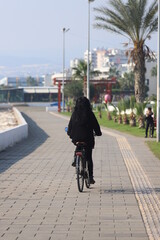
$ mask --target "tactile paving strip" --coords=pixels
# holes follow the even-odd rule
[[[159,240],[160,238],[160,202],[154,189],[138,160],[132,150],[126,138],[118,134],[116,134],[106,130],[103,130],[103,133],[113,136],[116,138],[119,145],[120,149],[122,155],[127,168],[135,193],[136,198],[138,202],[142,217],[143,217],[144,222],[149,239],[150,240]]]

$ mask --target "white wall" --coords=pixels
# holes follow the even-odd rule
[[[12,146],[16,143],[22,140],[23,139],[28,137],[28,125],[24,119],[19,111],[15,108],[13,108],[14,113],[19,125],[8,130],[6,130],[0,133],[0,151],[4,150],[5,149],[10,146]]]
[[[157,63],[156,61],[154,62],[147,62],[146,60],[146,73],[145,78],[148,79],[149,79],[149,90],[148,95],[150,96],[154,94],[155,95],[157,95],[157,79],[156,77],[152,77],[151,75],[151,71],[154,66],[155,68]]]

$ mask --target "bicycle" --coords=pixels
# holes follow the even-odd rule
[[[77,180],[77,184],[79,192],[82,192],[84,187],[84,181],[86,186],[88,189],[90,186],[90,182],[88,166],[88,162],[85,156],[85,149],[86,143],[82,142],[77,142],[76,145],[75,155],[76,159],[76,170]]]

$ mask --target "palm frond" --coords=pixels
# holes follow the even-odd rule
[[[146,40],[148,38],[150,38],[150,34],[155,33],[153,32],[157,32],[158,28],[158,18],[154,19],[154,20],[150,25],[147,30],[144,34],[143,38]]]
[[[126,10],[126,6],[120,0],[116,0],[114,1],[110,1],[110,6],[111,4],[113,9],[114,7],[114,11],[105,7],[97,8],[94,9],[94,10],[101,15],[95,17],[95,19],[97,22],[97,24],[93,25],[97,28],[100,28],[108,30],[112,32],[120,34],[128,38],[128,35],[132,40],[135,38],[133,28],[132,29],[133,24],[130,21],[130,13]]]
[[[146,0],[140,0],[136,1],[138,0],[129,0],[127,4],[129,13],[130,13],[130,18],[131,18],[134,31],[135,35],[135,40],[136,38],[138,42],[140,39],[140,35],[142,23],[142,19],[144,14],[146,2]]]
[[[158,16],[157,18],[158,5],[157,0],[154,0],[154,1],[150,6],[148,9],[148,12],[146,9],[146,12],[143,18],[142,31],[143,29],[142,33],[142,37],[141,35],[142,38],[145,34],[145,36],[146,39],[148,37],[146,36],[153,32],[149,31],[148,32],[147,30],[148,34],[146,34],[145,33],[147,29],[150,28],[148,29],[154,29],[151,31],[156,31],[157,30],[156,28],[156,24],[158,29]],[[152,28],[152,25],[154,25],[154,27]]]
[[[146,0],[128,0],[126,4],[121,0],[110,0],[109,3],[111,7],[109,8],[105,6],[104,7],[96,8],[94,9],[97,14],[95,18],[96,22],[95,27],[97,28],[101,28],[121,35],[126,37],[134,42],[138,42],[139,41],[143,42],[144,41],[149,37],[152,32],[157,31],[158,22],[157,13],[157,0],[156,0],[152,3],[151,4],[149,8],[147,9],[148,5],[148,1]]]
[[[114,27],[109,25],[105,23],[104,24],[99,22],[100,23],[97,23],[93,26],[96,28],[100,29],[107,30],[116,34],[122,35],[123,36],[127,38],[129,37],[127,36],[119,30]],[[98,20],[98,19],[99,18],[95,19]]]

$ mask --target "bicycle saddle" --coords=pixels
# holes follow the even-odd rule
[[[76,145],[79,146],[85,146],[88,145],[84,142],[76,142]]]

